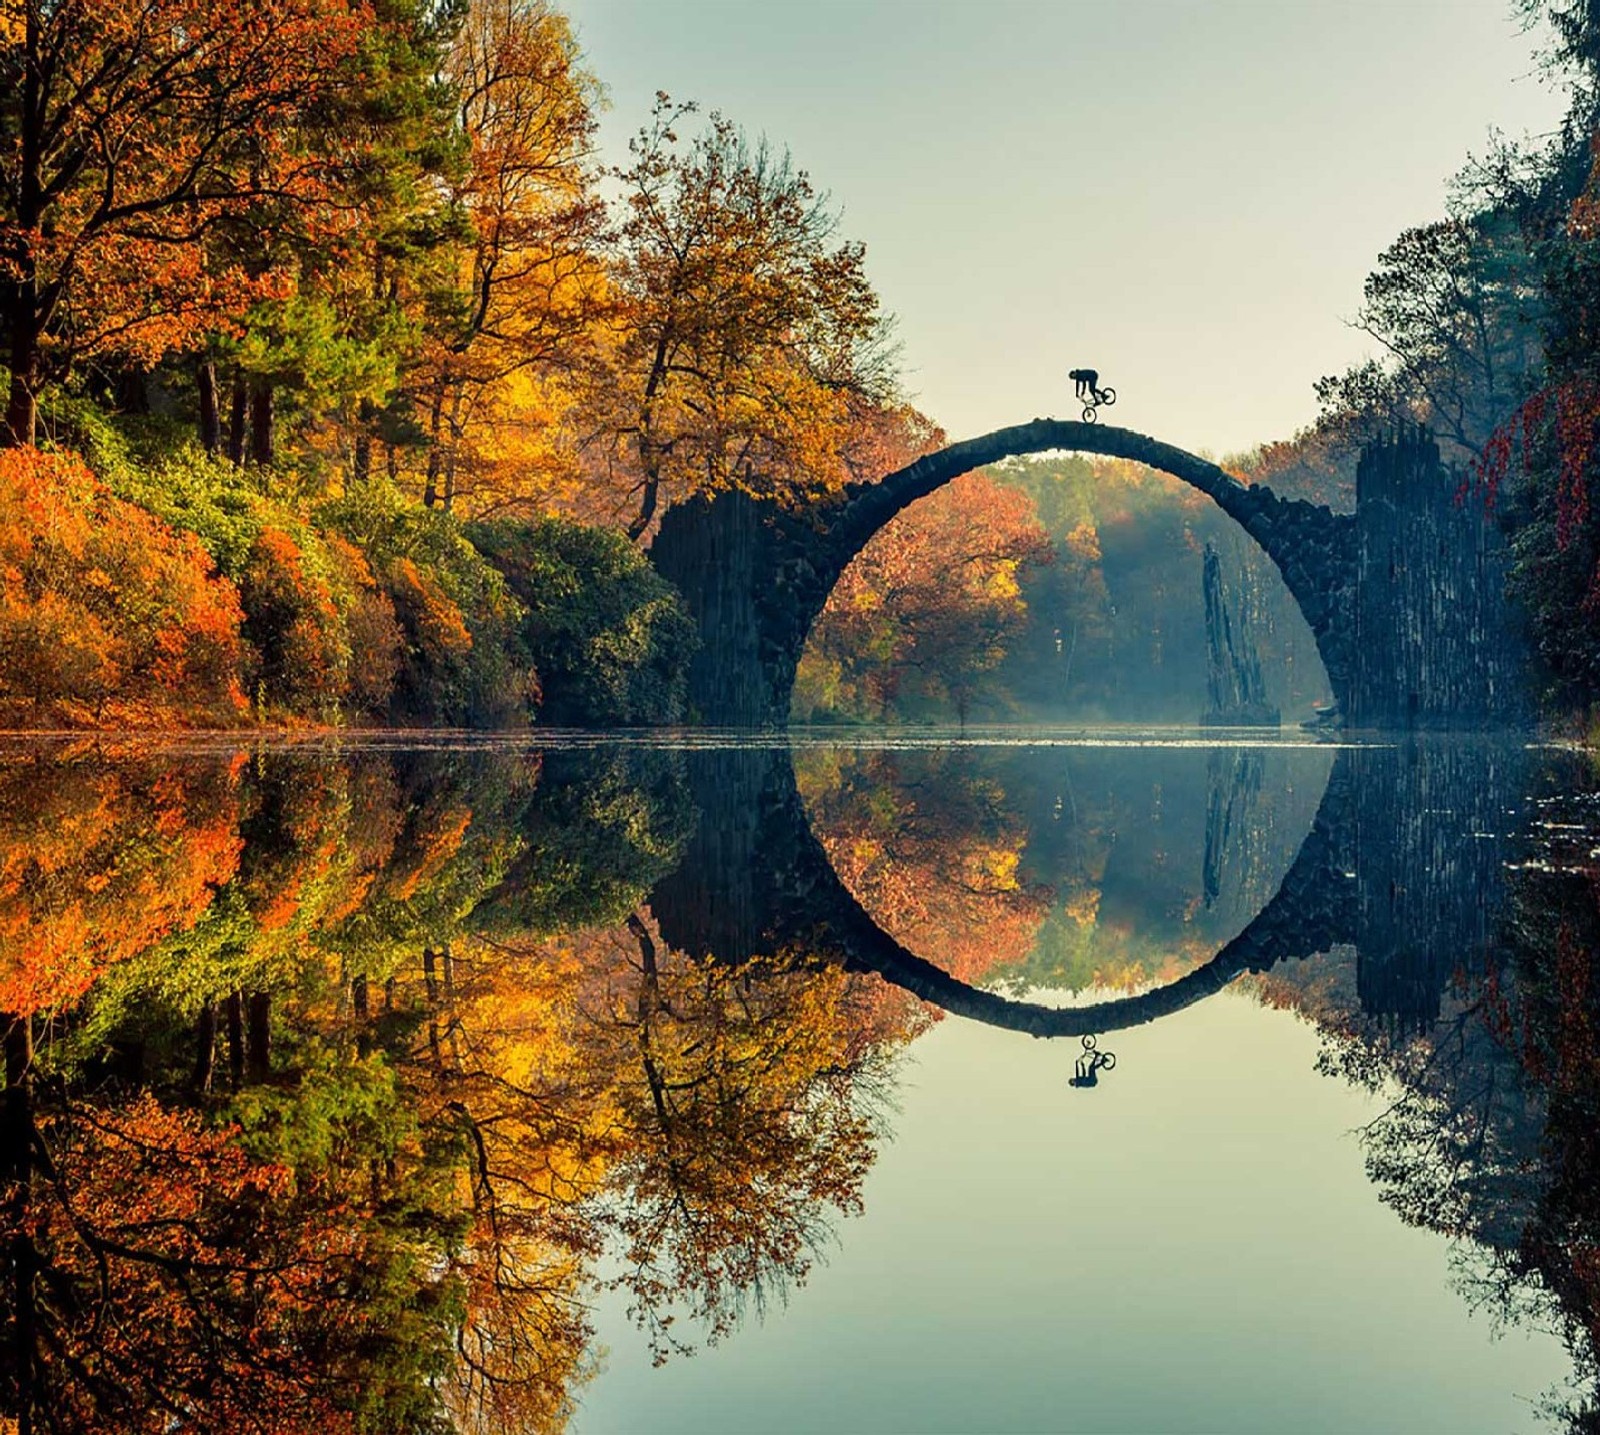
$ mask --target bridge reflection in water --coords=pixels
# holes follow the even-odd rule
[[[800,953],[878,975],[953,1014],[1038,1037],[1076,1037],[1140,1025],[1179,1011],[1225,987],[1240,976],[1349,945],[1355,950],[1362,1010],[1416,1030],[1438,1018],[1442,991],[1452,978],[1483,960],[1503,904],[1507,854],[1530,764],[1526,745],[1493,741],[1408,739],[1400,743],[1339,747],[1317,814],[1280,886],[1244,930],[1188,975],[1139,994],[1069,1008],[1018,1000],[970,984],[911,951],[881,926],[840,879],[808,819],[787,747],[732,746],[689,754],[689,780],[700,817],[681,864],[653,890],[650,903],[667,942],[694,955],[726,961]]]
[[[1032,1036],[1070,1038],[1042,1099],[1085,1108],[1062,1089],[1081,1037],[1167,1017],[1254,971],[1254,992],[1315,1022],[1330,1071],[1399,1099],[1362,1137],[1372,1183],[1406,1221],[1471,1240],[1511,1321],[1537,1296],[1564,1336],[1592,1410],[1600,1287],[1600,926],[1592,775],[1576,760],[1489,741],[1439,739],[1335,748],[1158,744],[1124,765],[1104,746],[1017,742],[813,748],[799,767],[788,743],[696,738],[310,743],[246,751],[220,740],[179,751],[0,745],[0,1004],[7,1071],[0,1140],[0,1427],[101,1431],[260,1428],[562,1428],[589,1363],[605,1260],[656,1353],[730,1334],[749,1306],[802,1280],[834,1219],[862,1210],[866,1178],[889,1131],[896,1062],[929,1028],[927,1009],[870,975],[960,1016]],[[1088,984],[1109,947],[1074,969],[1037,960],[1052,922],[1076,907],[1094,940],[1183,949],[1184,964],[1136,964],[1138,994],[1060,1008],[1015,993]],[[1011,855],[1003,901],[961,905],[969,870],[942,855],[991,840]],[[870,830],[905,839],[898,888],[861,873]],[[1138,1113],[1131,1059],[1116,1077],[1119,1120]],[[1010,924],[1006,943],[980,932],[985,911]],[[364,1422],[324,1423],[360,1397]]]

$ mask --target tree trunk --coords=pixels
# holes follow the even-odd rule
[[[245,455],[246,423],[248,404],[248,392],[246,382],[242,375],[236,375],[233,383],[228,440],[228,459],[237,466],[243,464]]]
[[[43,168],[50,113],[46,96],[42,91],[44,6],[23,5],[20,112],[15,115],[15,129],[8,125],[8,150],[14,138],[17,150],[7,165],[16,164],[10,175],[12,234],[32,237],[42,231],[46,204],[43,180]],[[47,316],[41,310],[37,268],[30,241],[25,240],[14,260],[14,276],[5,283],[4,329],[10,334],[9,364],[11,376],[4,429],[0,431],[0,445],[18,447],[35,445],[37,434],[37,401],[41,362],[40,346]],[[18,37],[13,30],[7,43],[14,47]]]
[[[202,358],[195,366],[199,405],[199,439],[206,452],[214,457],[221,451],[222,443],[221,420],[215,362],[209,358]]]
[[[27,1081],[31,1073],[33,1050],[31,1018],[25,1015],[11,1017],[3,1038],[6,1084],[8,1088],[19,1087]]]
[[[36,330],[32,286],[18,282],[12,287],[7,324],[11,331],[10,362],[11,376],[4,433],[0,435],[6,447],[33,446],[37,438],[37,393],[39,373],[39,336]]]
[[[352,1004],[357,1024],[357,1052],[359,1057],[364,1059],[370,1055],[372,1047],[369,1015],[370,1011],[368,980],[365,976],[358,976],[352,979]]]
[[[439,478],[441,466],[440,432],[441,432],[444,400],[447,386],[447,378],[442,374],[436,383],[431,408],[429,427],[430,440],[423,500],[425,505],[431,508],[437,504],[439,497]]]
[[[236,991],[226,997],[225,1007],[228,1037],[231,1086],[236,1090],[242,1085],[244,1076],[244,1038],[241,995]]]
[[[208,1002],[202,1008],[197,1019],[196,1036],[197,1049],[195,1067],[192,1079],[192,1090],[198,1096],[210,1090],[214,1067],[217,1031],[217,1013],[215,1004]]]
[[[270,1074],[270,1012],[271,998],[269,993],[257,992],[251,994],[247,1004],[248,1038],[247,1043],[249,1080],[255,1084],[266,1083]]]
[[[463,391],[461,387],[457,387],[452,397],[449,419],[450,447],[445,466],[445,479],[442,498],[442,506],[447,513],[451,511],[456,490],[456,468],[461,436],[460,412],[462,407]]]
[[[272,463],[274,455],[274,425],[273,394],[270,380],[258,377],[251,386],[249,397],[250,441],[250,459],[253,464],[268,465]]]
[[[648,530],[655,514],[658,502],[659,488],[659,481],[653,477],[646,479],[642,487],[641,510],[626,530],[629,541],[638,542]]]
[[[123,367],[116,374],[113,385],[113,397],[118,411],[125,414],[149,414],[150,408],[147,375],[142,371]]]

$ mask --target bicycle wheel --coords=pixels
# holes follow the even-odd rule
[[[1113,1070],[1116,1064],[1116,1055],[1110,1052],[1100,1053],[1100,1063],[1101,1069],[1108,1071]]]
[[[1109,406],[1116,402],[1116,392],[1112,387],[1107,387],[1099,391],[1099,403]]]
[[[1096,408],[1092,405],[1085,405],[1082,412],[1082,420],[1086,423],[1093,424],[1097,419]]]
[[[1084,1050],[1089,1051],[1095,1050],[1097,1045],[1097,1039],[1095,1035],[1091,1034],[1086,1034],[1081,1037],[1081,1043]]]

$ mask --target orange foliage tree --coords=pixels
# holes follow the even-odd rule
[[[800,697],[816,706],[869,706],[886,716],[901,696],[950,703],[963,723],[977,696],[981,678],[1004,658],[1008,643],[1020,632],[1027,612],[1020,581],[1028,568],[1053,562],[1054,550],[1029,496],[980,472],[960,477],[904,511],[878,533],[840,578],[814,631],[798,681]]]
[[[339,87],[371,14],[358,0],[140,0],[118,5],[89,0],[22,0],[7,7],[8,27],[0,35],[0,319],[9,340],[11,383],[3,441],[22,446],[34,442],[39,384],[87,354],[113,352],[152,362],[205,327],[236,318],[262,289],[265,276],[214,264],[202,240],[218,223],[253,209],[302,207],[323,195],[329,155],[303,143],[304,127]]]
[[[72,761],[56,762],[44,775],[31,754],[17,753],[0,764],[0,1012],[27,1015],[52,1010],[76,998],[113,964],[131,959],[170,933],[191,927],[237,869],[240,852],[238,770],[229,757],[191,761],[180,773],[140,757],[112,765]]]
[[[857,754],[835,767],[816,758],[804,765],[799,778],[813,825],[834,869],[873,920],[912,951],[966,981],[978,980],[991,968],[1026,958],[1051,906],[1051,890],[1025,880],[1021,864],[1029,833],[997,781],[962,769],[959,761],[938,763],[933,771],[904,771],[896,753]]]
[[[624,491],[637,506],[628,531],[636,539],[648,533],[661,500],[735,489],[765,495],[823,491],[846,482],[853,399],[886,397],[890,377],[877,298],[866,278],[862,245],[834,242],[836,219],[805,176],[763,142],[752,146],[731,122],[714,113],[706,131],[681,149],[677,129],[694,110],[660,95],[652,121],[633,142],[633,164],[621,174],[627,205],[612,273],[616,305],[608,333],[600,336],[605,358],[588,393],[594,459],[603,481]]]

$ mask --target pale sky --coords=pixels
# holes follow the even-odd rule
[[[1364,356],[1372,345],[1348,326],[1377,253],[1404,228],[1441,215],[1448,180],[1498,129],[1513,136],[1550,130],[1563,102],[1533,71],[1533,38],[1521,32],[1509,0],[918,0],[563,0],[591,64],[611,93],[601,139],[607,156],[621,161],[657,90],[700,101],[787,148],[844,212],[842,234],[865,241],[872,280],[898,320],[908,384],[918,403],[958,439],[1041,415],[1072,416],[1066,369],[1091,364],[1121,395],[1111,419],[1186,447],[1226,453],[1289,434],[1315,416],[1312,381]]]

